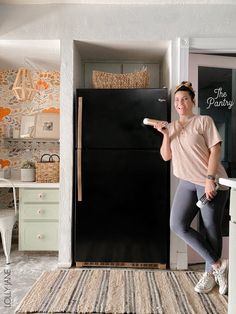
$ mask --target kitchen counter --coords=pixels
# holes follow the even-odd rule
[[[219,183],[226,186],[233,188],[235,188],[236,190],[236,178],[219,178]]]
[[[10,179],[9,179],[14,185],[17,188],[59,188],[59,182],[57,183],[48,183],[30,182],[26,182],[18,180]],[[8,182],[2,181],[0,181],[0,187],[4,188],[5,187],[11,187],[11,186]]]

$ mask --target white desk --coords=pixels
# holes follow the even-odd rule
[[[47,183],[29,182],[24,182],[19,180],[9,179],[14,185],[17,188],[59,188],[59,183]],[[0,187],[4,188],[5,187],[11,187],[11,186],[8,182],[2,181],[0,179]]]
[[[15,188],[19,188],[19,249],[25,251],[53,251],[58,250],[58,237],[59,203],[59,183],[47,183],[27,182],[23,182],[19,180],[12,180],[10,181],[14,184]],[[5,188],[12,187],[10,183],[0,180],[0,188]]]
[[[227,178],[229,179],[220,178],[219,181],[220,184],[227,186],[231,188],[230,195],[230,216],[229,239],[229,288],[228,297],[229,295],[228,302],[228,314],[235,314],[236,312],[236,303],[235,299],[236,291],[236,240],[236,178]]]

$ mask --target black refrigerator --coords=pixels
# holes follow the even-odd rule
[[[151,127],[143,125],[143,119],[147,117],[162,120],[168,120],[169,116],[167,88],[162,89],[77,89],[76,94],[76,101],[74,111],[74,214],[73,230],[74,238],[73,249],[75,266],[105,266],[167,268],[169,261],[169,163],[162,160],[159,152],[163,136]]]

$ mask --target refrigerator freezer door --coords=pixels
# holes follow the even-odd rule
[[[78,202],[78,207],[76,213],[76,232],[75,261],[111,262],[161,263],[166,264],[168,260],[169,242],[169,222],[168,165],[161,159],[158,151],[125,150],[84,150],[82,154],[82,202]]]
[[[116,148],[139,149],[152,149],[160,146],[162,136],[155,130],[152,127],[143,125],[143,120],[145,117],[168,121],[167,93],[167,89],[106,89],[81,89],[77,91],[77,98],[82,98],[83,106],[83,113],[82,132],[83,136],[82,145],[83,148]]]

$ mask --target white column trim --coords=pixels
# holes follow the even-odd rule
[[[189,38],[178,38],[174,41],[172,41],[172,55],[171,62],[172,66],[171,69],[172,73],[171,78],[171,87],[172,103],[173,105],[174,92],[175,86],[179,84],[182,80],[188,80],[189,74]],[[170,268],[179,270],[188,268],[187,247],[186,243],[178,237],[178,236],[171,232],[170,235]],[[178,179],[174,176],[171,168],[171,204],[173,199],[176,189],[178,183]],[[172,104],[171,109],[171,120],[176,120],[177,116],[176,112]]]
[[[58,267],[70,267],[72,264],[72,202],[73,180],[72,173],[73,175],[73,92],[74,88],[73,83],[73,63],[74,45],[73,40],[61,40],[61,73],[60,96],[60,194],[59,217],[58,243],[59,248]]]
[[[178,38],[177,42],[178,46],[178,63],[179,69],[178,82],[176,83],[179,83],[184,80],[188,80],[189,72],[189,39],[187,38]]]

